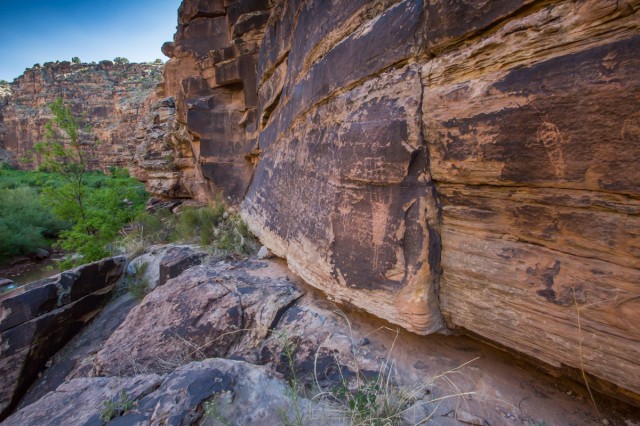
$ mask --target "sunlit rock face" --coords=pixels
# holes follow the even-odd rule
[[[257,135],[257,94],[256,83],[258,54],[265,26],[270,15],[271,1],[259,0],[230,2],[221,0],[207,1],[184,1],[179,10],[178,26],[174,41],[163,46],[163,52],[171,58],[164,69],[164,93],[175,98],[175,119],[179,129],[186,132],[180,138],[183,148],[176,152],[176,157],[187,158],[180,167],[187,170],[181,183],[195,198],[208,199],[219,193],[223,193],[229,203],[238,204],[243,199],[252,177]]]
[[[5,141],[6,130],[6,126],[4,122],[4,111],[8,103],[11,92],[10,83],[2,81],[4,82],[0,82],[0,163],[14,164],[14,156],[11,152],[6,150],[4,145]]]
[[[56,99],[61,97],[78,117],[82,127],[90,126],[91,131],[81,132],[81,140],[92,143],[100,141],[89,159],[90,169],[107,170],[110,166],[131,167],[136,146],[135,131],[137,123],[145,114],[144,101],[155,89],[161,79],[162,64],[115,64],[110,61],[103,61],[97,64],[78,64],[67,62],[46,63],[29,69],[10,84],[10,94],[4,107],[0,106],[0,116],[4,131],[0,127],[0,144],[15,156],[15,164],[23,168],[35,168],[41,160],[33,152],[34,145],[44,140],[45,126],[53,117],[48,106]]]
[[[163,52],[171,58],[164,69],[164,84],[143,105],[151,127],[140,124],[135,133],[140,176],[161,195],[209,199],[220,193],[232,204],[240,205],[243,218],[263,243],[309,283],[345,305],[368,312],[419,335],[458,328],[558,367],[578,369],[614,385],[617,396],[640,394],[640,126],[640,2],[511,0],[499,2],[460,0],[285,0],[183,1],[174,42],[163,45]]]
[[[619,385],[618,394],[640,392],[640,304],[640,168],[640,103],[640,3],[596,0],[582,2],[518,0],[498,2],[416,0],[242,1],[182,2],[175,41],[163,47],[171,58],[165,70],[165,93],[176,98],[176,120],[184,125],[191,141],[195,180],[202,189],[197,195],[206,199],[221,191],[232,203],[241,203],[242,214],[252,231],[306,281],[338,301],[373,314],[419,335],[455,328],[468,331],[558,367],[583,368],[589,375]]]

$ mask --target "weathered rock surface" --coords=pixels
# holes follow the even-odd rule
[[[239,361],[220,359],[210,359],[200,362],[192,362],[163,377],[155,374],[122,378],[112,377],[78,378],[62,385],[54,392],[48,394],[37,402],[22,409],[7,419],[2,425],[37,425],[66,424],[99,425],[106,424],[99,417],[106,401],[121,401],[122,391],[131,405],[130,410],[106,423],[110,425],[176,425],[199,424],[272,425],[281,424],[284,418],[294,418],[294,405],[287,385],[281,377],[276,377],[266,368]],[[309,411],[315,404],[303,397],[295,402],[300,410]],[[206,415],[206,403],[214,404],[215,413]],[[325,419],[314,422],[321,425],[338,424]]]
[[[196,266],[147,295],[143,301],[131,311],[127,318],[108,340],[96,357],[95,375],[130,375],[140,372],[166,372],[192,360],[214,357],[242,356],[247,359],[256,359],[258,350],[277,321],[282,310],[303,294],[288,280],[285,268],[272,263],[248,262],[238,265],[224,264],[214,267]]]
[[[88,377],[93,369],[93,360],[95,355],[102,347],[104,343],[124,320],[129,312],[138,302],[131,294],[127,293],[119,296],[109,303],[92,319],[91,323],[66,344],[64,348],[54,355],[47,363],[47,367],[39,374],[37,379],[20,402],[18,410],[37,401],[48,393],[55,391],[60,385],[77,377]]]
[[[255,425],[282,424],[285,417],[293,418],[293,403],[287,384],[281,377],[277,377],[268,369],[243,362],[221,359],[209,359],[204,361],[190,363],[171,373],[157,390],[140,400],[136,409],[110,423],[116,425],[128,425],[147,420],[151,425],[172,424],[196,424],[200,421],[206,424]],[[300,409],[307,410],[314,404],[302,397],[298,402]],[[207,401],[216,409],[207,418],[205,409]],[[319,424],[329,424],[320,419]]]
[[[257,135],[257,93],[256,86],[258,53],[263,32],[269,14],[270,2],[265,0],[226,2],[204,2],[197,0],[187,0],[180,6],[177,32],[172,43],[165,44],[162,51],[171,58],[164,69],[164,93],[175,98],[176,104],[174,133],[178,136],[188,167],[175,166],[187,171],[185,178],[181,178],[182,185],[195,197],[205,199],[220,191],[233,203],[240,203],[247,189],[252,175],[253,149]]]
[[[160,285],[164,285],[167,281],[180,275],[188,269],[201,263],[208,254],[195,246],[183,245],[157,245],[149,248],[147,252],[136,258],[130,262],[127,268],[127,274],[134,276],[138,279],[145,281],[149,289],[153,289]]]
[[[639,194],[640,135],[634,123],[639,115],[640,80],[636,71],[640,65],[640,22],[637,3],[586,2],[576,8],[570,2],[561,2],[512,19],[469,46],[441,54],[423,66],[425,132],[430,154],[430,168],[442,206],[442,250],[441,309],[449,325],[466,329],[555,365],[582,368],[588,373],[636,393],[640,392],[640,326],[640,245]]]
[[[82,124],[92,126],[91,134],[82,133],[80,137],[92,142],[100,141],[96,154],[91,156],[89,167],[105,171],[109,166],[132,167],[136,146],[135,131],[137,123],[145,114],[147,110],[143,105],[145,100],[155,89],[161,79],[162,64],[115,64],[110,61],[103,61],[98,64],[76,64],[68,62],[47,63],[28,69],[10,85],[11,93],[5,106],[0,105],[0,128],[4,126],[4,133],[0,130],[0,145],[17,157],[17,165],[28,168],[37,166],[39,161],[36,155],[33,162],[24,161],[33,157],[32,152],[35,143],[43,142],[45,126],[52,117],[49,106],[57,97],[62,97],[75,114],[86,116]]]
[[[43,424],[104,424],[100,417],[113,416],[108,425],[212,424],[282,424],[298,418],[301,424],[350,425],[348,404],[338,391],[346,386],[367,396],[373,387],[366,387],[382,370],[388,389],[404,389],[402,411],[396,415],[414,424],[455,424],[456,408],[458,418],[484,419],[491,424],[501,424],[510,419],[519,424],[540,418],[551,424],[602,425],[593,408],[588,405],[586,390],[574,383],[536,373],[518,363],[513,357],[463,336],[419,336],[390,329],[387,324],[368,316],[344,313],[312,289],[306,287],[279,261],[238,261],[230,263],[206,259],[201,265],[192,267],[151,292],[137,307],[131,310],[131,296],[123,295],[107,306],[88,327],[55,356],[17,409],[2,425]],[[639,420],[626,407],[609,401],[600,412],[614,423]],[[166,342],[172,338],[182,346],[199,350],[191,356],[170,357],[172,362],[157,362],[177,352]],[[209,297],[220,288],[228,289],[224,297]],[[234,359],[205,359],[214,352]],[[127,373],[115,368],[116,359],[130,369]],[[203,334],[206,344],[195,348]],[[244,324],[239,327],[235,318],[241,315]],[[98,371],[108,377],[90,377]],[[159,250],[155,255],[162,259],[166,253]],[[226,335],[235,336],[230,347]],[[217,346],[206,354],[208,344]],[[299,393],[293,398],[293,384]],[[123,344],[123,351],[113,350]],[[105,403],[113,408],[109,413]]]
[[[107,259],[67,271],[57,276],[30,284],[0,296],[0,375],[3,379],[0,389],[0,417],[5,417],[35,379],[47,360],[59,350],[100,311],[102,304],[113,290],[115,283],[123,273],[126,260],[122,257]]]
[[[0,84],[0,164],[5,163],[13,165],[14,163],[14,154],[6,150],[5,146],[6,130],[6,126],[4,122],[4,110],[8,103],[9,98],[11,94],[11,88],[8,82],[1,81]]]
[[[49,393],[35,403],[20,410],[5,420],[2,424],[7,426],[40,425],[66,424],[75,425],[101,425],[105,424],[100,417],[105,402],[112,401],[119,401],[123,390],[130,401],[137,401],[155,390],[162,382],[162,376],[153,375],[140,375],[128,378],[113,377],[79,378],[63,384],[54,391]]]
[[[348,2],[329,8],[320,1],[279,3],[273,10],[263,39],[258,64],[259,159],[241,213],[262,242],[308,282],[335,298],[422,335],[447,327],[465,329],[556,366],[583,368],[590,375],[620,385],[617,394],[639,393],[640,330],[637,303],[640,298],[638,167],[640,154],[637,129],[640,55],[640,3],[599,1],[546,3],[537,1],[486,2],[406,1]]]
[[[195,158],[190,144],[191,138],[184,125],[176,120],[175,111],[175,100],[171,97],[160,99],[153,93],[147,100],[150,110],[138,123],[136,130],[136,145],[133,171],[136,178],[145,183],[146,190],[156,196],[176,198],[188,198],[203,191],[197,185]]]

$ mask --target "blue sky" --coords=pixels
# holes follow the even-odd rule
[[[98,61],[123,56],[133,62],[152,61],[157,58],[166,59],[160,50],[162,44],[173,39],[177,22],[177,10],[182,0],[0,0],[0,79],[11,81],[23,73],[24,69],[39,63],[60,60],[69,60],[76,55],[84,62]]]

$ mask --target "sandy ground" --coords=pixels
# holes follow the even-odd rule
[[[442,398],[440,405],[434,404],[432,417],[427,425],[463,425],[454,419],[457,409],[481,418],[484,425],[523,425],[539,426],[565,425],[569,426],[602,425],[640,426],[640,409],[609,397],[594,392],[595,406],[585,385],[561,375],[557,370],[494,347],[465,335],[442,335],[420,336],[409,333],[366,314],[347,311],[341,308],[351,324],[354,342],[367,338],[369,342],[361,349],[379,352],[394,363],[396,370],[396,379],[409,388],[420,386],[428,388],[433,398]],[[323,295],[307,287],[307,298],[324,299]]]

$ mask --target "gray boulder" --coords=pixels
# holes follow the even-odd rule
[[[125,257],[114,257],[82,266],[50,278],[32,283],[0,296],[0,374],[3,384],[0,388],[0,420],[7,416],[41,371],[49,358],[59,350],[99,312],[124,271],[126,261]]]

